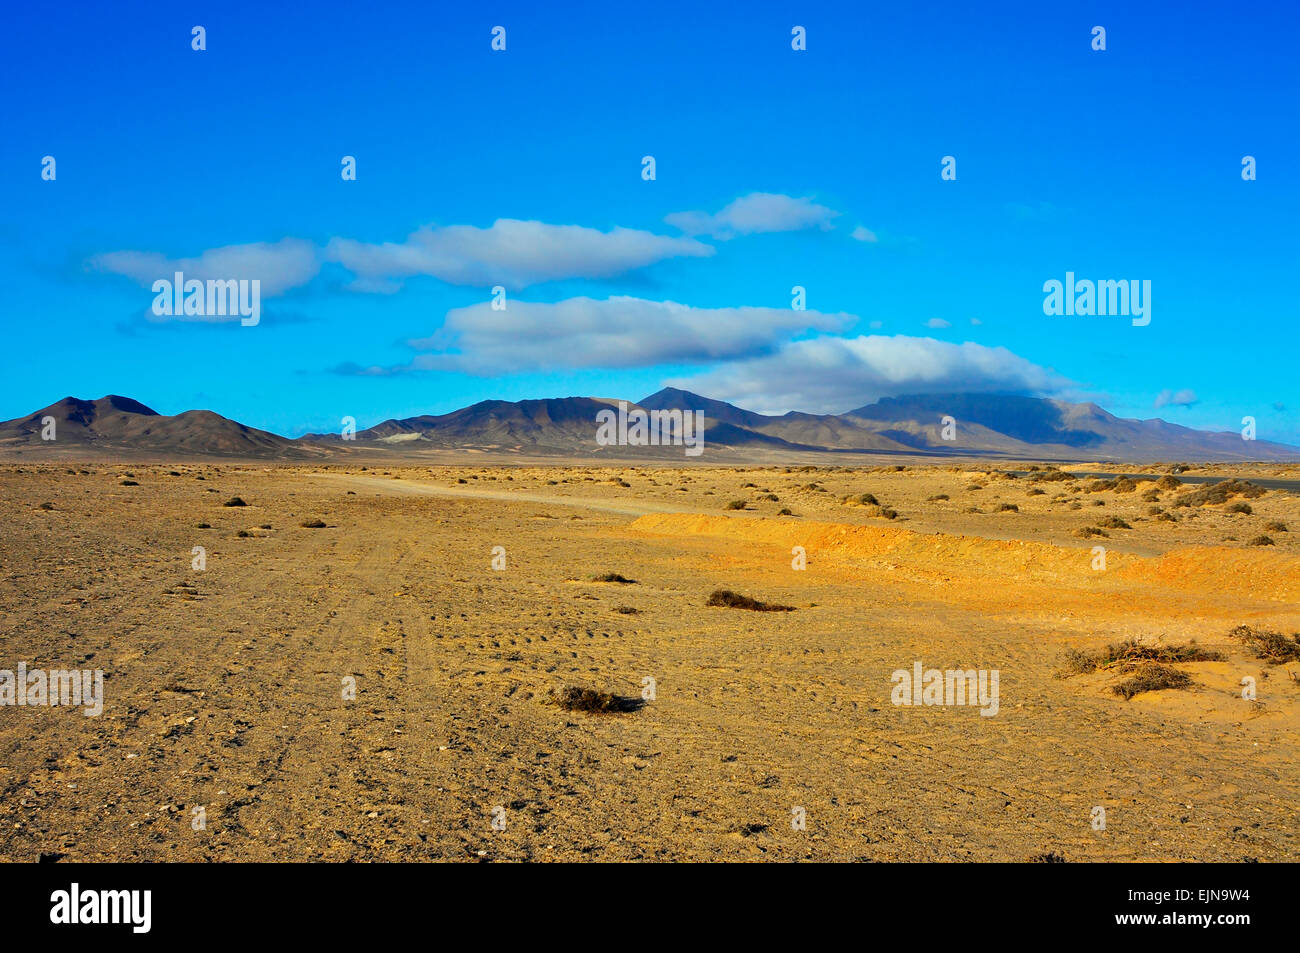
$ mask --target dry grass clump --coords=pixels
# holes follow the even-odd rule
[[[1165,475],[1156,481],[1155,486],[1161,490],[1167,490],[1176,489],[1183,485],[1182,481],[1171,475]]]
[[[1120,493],[1133,492],[1137,489],[1137,483],[1126,477],[1120,477],[1107,480],[1096,480],[1087,486],[1084,491],[1090,493],[1112,491]]]
[[[1265,660],[1271,664],[1300,661],[1300,634],[1294,634],[1289,637],[1277,632],[1256,629],[1247,625],[1239,625],[1230,633],[1231,637],[1243,642],[1248,649],[1258,658]]]
[[[1131,525],[1123,519],[1117,516],[1107,516],[1098,521],[1098,526],[1111,529],[1131,529]]]
[[[249,505],[240,497],[236,496],[223,503],[223,506],[228,507],[241,507]]]
[[[731,500],[726,505],[726,509],[731,510],[742,510],[746,509],[747,505],[746,501],[742,500]]]
[[[1289,531],[1286,523],[1276,520],[1267,522],[1264,526],[1264,530],[1275,532],[1287,532]]]
[[[1200,648],[1194,640],[1185,645],[1144,645],[1133,639],[1118,643],[1114,643],[1101,650],[1087,651],[1073,649],[1066,651],[1064,676],[1075,675],[1114,669],[1129,671],[1141,664],[1152,663],[1179,663],[1223,660],[1224,656],[1220,652]]]
[[[1230,479],[1197,490],[1182,493],[1171,502],[1176,507],[1215,505],[1227,502],[1234,496],[1242,496],[1248,499],[1255,499],[1264,495],[1267,491],[1263,488],[1249,482]]]
[[[845,503],[855,503],[859,505],[867,505],[878,506],[879,503],[876,497],[870,493],[862,493],[856,496],[851,495],[845,498]]]
[[[1252,507],[1247,503],[1239,501],[1229,505],[1225,508],[1225,512],[1232,513],[1238,513],[1247,515],[1251,515],[1253,511]]]
[[[948,494],[938,494],[927,498],[927,502],[948,501],[950,498]]]
[[[1132,676],[1113,686],[1112,691],[1128,700],[1142,692],[1170,689],[1184,689],[1192,686],[1192,680],[1185,672],[1157,663],[1147,663],[1140,666]]]
[[[706,602],[706,606],[735,608],[766,612],[771,611],[794,611],[795,607],[763,602],[730,590],[718,589],[711,594]]]
[[[1109,538],[1109,534],[1097,527],[1091,526],[1087,526],[1079,529],[1075,530],[1073,535],[1079,538],[1087,539],[1095,537]]]
[[[1185,672],[1171,667],[1171,663],[1179,663],[1222,660],[1224,656],[1219,652],[1199,648],[1193,641],[1185,645],[1151,646],[1129,640],[1124,642],[1113,644],[1099,651],[1068,650],[1065,656],[1065,667],[1058,677],[1064,677],[1101,671],[1116,671],[1129,676],[1112,687],[1112,691],[1128,700],[1142,692],[1190,687],[1194,682]]]
[[[1027,476],[1028,480],[1034,482],[1057,482],[1073,480],[1075,478],[1071,473],[1064,472],[1053,466],[1048,466],[1040,470],[1032,470]]]
[[[1019,512],[1019,507],[1015,504],[1003,502],[996,507],[995,512]]]
[[[306,520],[301,522],[300,526],[304,528],[326,528],[327,524],[323,521],[318,519],[313,520]]]
[[[1245,545],[1252,546],[1270,546],[1275,545],[1275,541],[1270,537],[1266,535],[1259,535],[1249,540]]]
[[[633,712],[643,708],[645,703],[642,699],[621,696],[589,688],[570,686],[557,693],[553,689],[549,694],[547,701],[566,711],[599,714],[609,714]]]
[[[604,573],[596,574],[589,577],[591,582],[598,582],[628,584],[635,584],[635,580],[627,578],[620,574],[613,572],[606,572]]]

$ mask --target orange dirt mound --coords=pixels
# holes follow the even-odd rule
[[[810,557],[820,555],[853,559],[887,559],[916,569],[967,577],[988,576],[1052,583],[1073,588],[1091,588],[1101,577],[1092,570],[1092,547],[1064,547],[1045,543],[943,534],[924,534],[900,528],[807,521],[796,522],[738,517],[667,513],[642,515],[628,527],[632,532],[666,536],[711,536],[789,548],[802,545]],[[1216,547],[1193,546],[1173,550],[1159,557],[1145,557],[1108,551],[1106,578],[1131,584],[1202,593],[1208,590],[1245,598],[1285,602],[1300,602],[1300,558],[1280,553]]]

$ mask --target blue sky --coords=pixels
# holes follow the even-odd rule
[[[1225,430],[1254,415],[1260,438],[1300,443],[1295,223],[1300,217],[1297,8],[1289,3],[708,4],[464,4],[317,5],[312,12],[230,3],[20,6],[0,44],[4,89],[0,256],[10,332],[0,392],[0,418],[19,416],[66,395],[126,394],[169,414],[199,406],[287,435],[452,409],[482,399],[585,395],[639,398],[669,382],[758,410],[845,411],[891,393],[997,390],[1096,400],[1114,413]],[[152,278],[171,277],[175,260],[191,263],[187,276],[261,279],[262,322],[162,319],[150,313]],[[1123,316],[1044,316],[1043,284],[1070,271],[1080,278],[1151,280],[1151,324],[1136,328]],[[793,286],[807,288],[807,312],[790,310]],[[505,312],[488,307],[495,284],[507,286]],[[957,180],[940,180],[940,159],[955,156]],[[342,156],[357,158],[357,180],[341,180]],[[1241,180],[1244,155],[1257,158],[1258,180]],[[791,50],[793,26],[807,28],[807,50]],[[206,51],[191,50],[192,26],[206,28]],[[1106,51],[1091,50],[1093,26],[1106,27]],[[506,51],[490,49],[495,25],[506,27]],[[655,156],[656,180],[642,180],[644,155]],[[40,177],[45,155],[56,158],[56,180]]]

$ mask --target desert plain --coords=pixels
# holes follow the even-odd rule
[[[1300,861],[1300,666],[1284,646],[1300,625],[1300,496],[1269,481],[1300,481],[1300,466],[1117,467],[961,462],[842,466],[574,465],[470,460],[442,465],[304,466],[224,463],[9,463],[0,468],[0,669],[102,669],[105,705],[97,718],[68,707],[0,706],[0,858],[11,861],[733,860],[896,861]],[[997,714],[969,705],[894,705],[892,673],[924,668],[999,672]],[[1125,696],[1115,690],[1149,663],[1182,681]],[[615,696],[614,711],[571,710],[559,703],[571,687]],[[1132,663],[1108,649],[1129,644],[1190,661]],[[788,611],[708,605],[715,590],[731,591]],[[1228,478],[1253,484],[1217,499],[1197,492]],[[1240,632],[1280,632],[1271,657]]]

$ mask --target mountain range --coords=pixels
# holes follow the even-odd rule
[[[1198,461],[1300,460],[1300,448],[1261,440],[1245,441],[1239,433],[1201,431],[1162,421],[1118,418],[1092,403],[998,394],[946,394],[886,398],[845,413],[765,415],[679,389],[666,388],[639,401],[626,403],[627,409],[703,411],[705,454],[695,459],[706,463],[711,451],[731,461],[850,454],[999,457],[1075,461],[1193,460]],[[212,457],[324,462],[361,454],[398,458],[462,451],[500,455],[663,460],[682,459],[682,447],[599,446],[596,441],[598,412],[620,407],[620,400],[578,397],[515,401],[486,400],[446,414],[389,419],[354,434],[309,434],[293,439],[253,428],[203,409],[166,416],[133,399],[112,395],[92,401],[69,397],[22,417],[0,423],[0,454],[36,459],[42,456],[176,459]],[[952,420],[945,441],[945,416]]]

